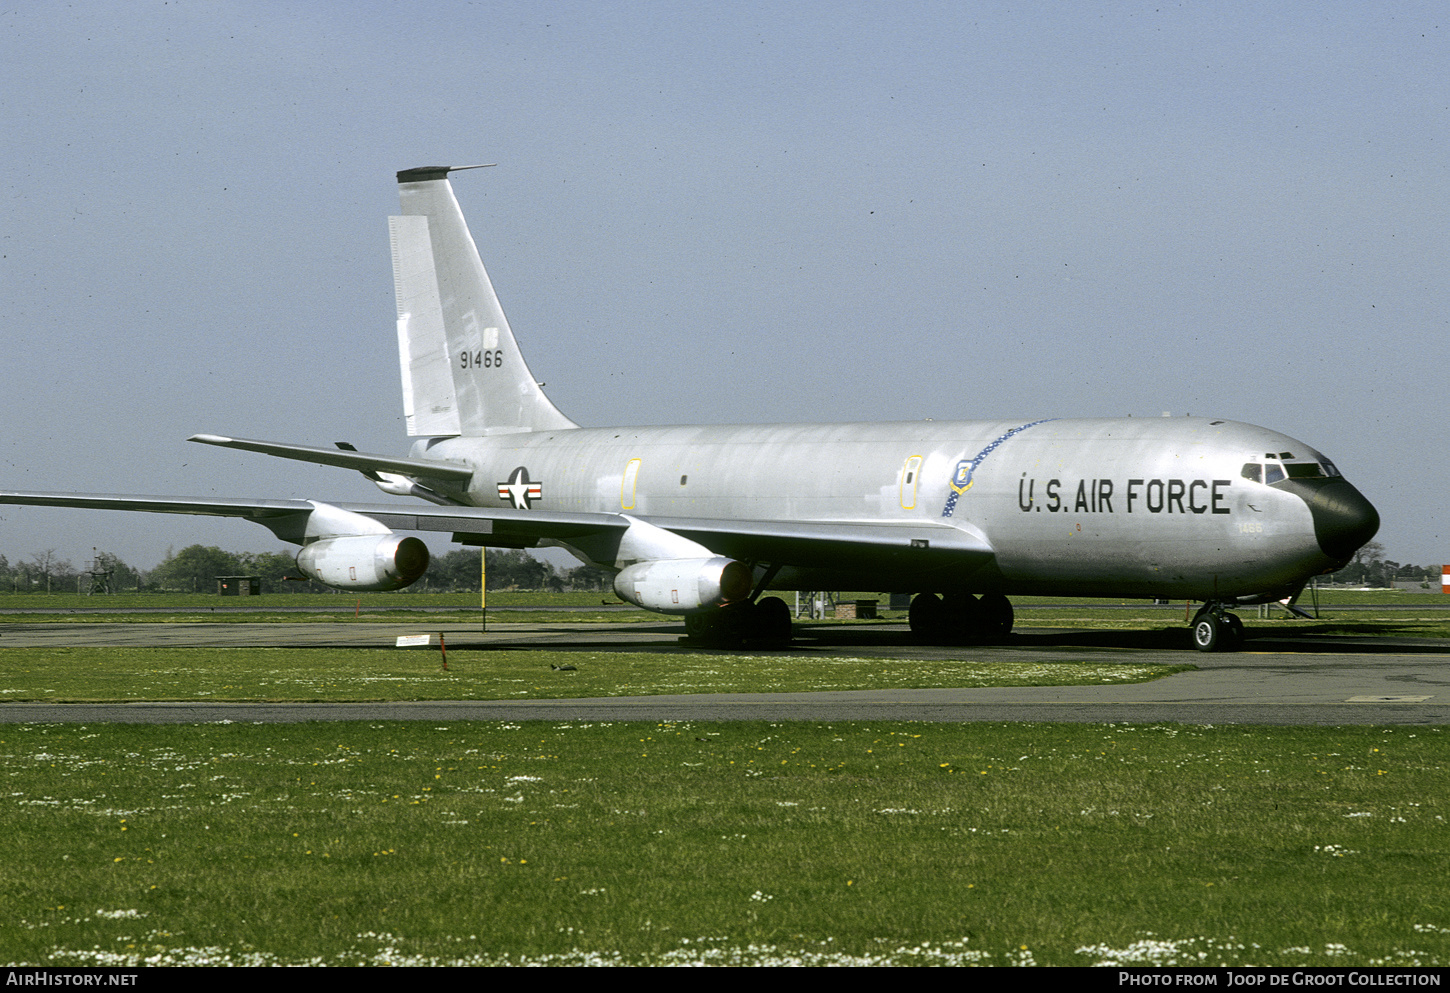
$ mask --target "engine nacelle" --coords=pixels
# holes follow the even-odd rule
[[[748,599],[753,583],[753,571],[743,563],[718,556],[708,558],[656,560],[638,563],[620,571],[614,581],[614,591],[623,599],[649,610],[670,614],[682,614]]]
[[[423,575],[430,561],[426,544],[419,538],[388,533],[334,537],[316,540],[304,546],[296,556],[297,567],[308,577],[335,588],[364,591],[396,590],[410,585]]]

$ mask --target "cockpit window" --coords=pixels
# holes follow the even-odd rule
[[[1319,463],[1309,462],[1291,462],[1281,465],[1273,454],[1269,453],[1267,459],[1274,460],[1262,464],[1254,462],[1245,463],[1241,470],[1241,476],[1245,479],[1266,484],[1274,484],[1287,478],[1294,479],[1339,478],[1340,473],[1333,463],[1326,459]]]

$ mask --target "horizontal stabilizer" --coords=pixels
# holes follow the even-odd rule
[[[272,456],[357,470],[363,472],[385,472],[419,478],[427,478],[465,482],[472,478],[473,470],[469,467],[459,463],[393,457],[343,450],[226,437],[207,434],[197,434],[187,440],[211,445],[256,452]]]

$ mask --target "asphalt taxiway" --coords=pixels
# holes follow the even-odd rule
[[[1284,634],[1252,639],[1241,653],[1203,654],[1186,650],[1186,632],[1111,632],[1031,628],[1015,633],[1005,646],[940,647],[917,645],[903,626],[812,627],[785,652],[802,658],[863,655],[896,659],[979,658],[985,661],[1095,660],[1126,663],[1193,664],[1199,668],[1148,683],[1127,685],[656,696],[558,700],[373,703],[246,704],[242,703],[0,704],[0,723],[35,722],[187,723],[212,721],[425,720],[855,720],[1132,722],[1409,725],[1450,724],[1450,640],[1349,638]],[[495,623],[484,633],[476,624],[433,624],[414,618],[393,623],[177,623],[17,624],[0,626],[0,647],[78,646],[189,647],[392,647],[400,634],[443,635],[455,664],[465,664],[471,653],[530,650],[699,652],[681,641],[681,625],[648,623]]]

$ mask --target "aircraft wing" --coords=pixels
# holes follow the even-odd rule
[[[272,456],[369,472],[384,472],[414,477],[453,480],[468,482],[474,471],[468,466],[458,463],[420,459],[401,458],[357,452],[352,450],[332,449],[204,434],[197,434],[187,440],[217,446],[256,452]]]
[[[227,498],[199,499],[185,497],[0,491],[0,504],[78,508],[233,517],[254,521],[286,541],[300,542],[308,516],[322,505],[365,516],[395,530],[450,533],[456,542],[507,547],[534,547],[542,538],[587,548],[615,540],[636,521],[643,521],[690,539],[721,555],[748,561],[819,567],[850,565],[865,557],[909,555],[919,560],[937,560],[948,554],[958,562],[965,558],[983,562],[994,554],[986,538],[973,530],[945,523],[877,521],[805,522],[674,518],[591,512],[551,512],[510,508],[442,507],[344,503],[329,504],[297,499],[255,500]]]
[[[503,508],[496,510],[462,507],[434,508],[368,504],[331,504],[299,499],[262,500],[231,498],[200,499],[187,497],[10,491],[0,491],[0,504],[113,510],[243,518],[262,525],[284,540],[299,543],[306,517],[323,505],[367,516],[392,529],[458,533],[459,540],[475,536],[486,538],[495,533],[494,522],[499,521],[501,543],[530,548],[540,538],[563,539],[627,527],[629,522],[614,514],[521,512]],[[523,523],[508,526],[514,518],[524,518]]]
[[[313,505],[310,501],[291,499],[269,500],[249,500],[218,498],[203,500],[190,497],[0,491],[0,504],[62,507],[235,517],[260,521],[313,510]]]
[[[666,518],[644,516],[640,519],[700,543],[716,553],[741,560],[819,567],[849,567],[859,564],[863,556],[879,561],[883,553],[934,559],[947,552],[959,560],[964,556],[983,561],[993,555],[992,547],[980,533],[950,524],[915,521],[801,522]]]
[[[833,522],[746,521],[605,513],[576,513],[475,507],[413,508],[374,505],[340,504],[343,509],[368,516],[394,529],[453,532],[455,540],[465,543],[530,548],[543,538],[588,547],[590,540],[616,537],[638,520],[688,538],[720,555],[750,561],[819,567],[852,566],[865,554],[878,559],[884,551],[935,559],[948,552],[959,561],[964,556],[983,561],[993,555],[992,547],[980,533],[946,523],[877,521]]]
[[[79,508],[232,517],[247,519],[266,527],[283,540],[300,543],[308,517],[318,507],[311,501],[290,499],[272,500],[249,500],[218,498],[203,500],[187,497],[0,491],[0,504]]]

